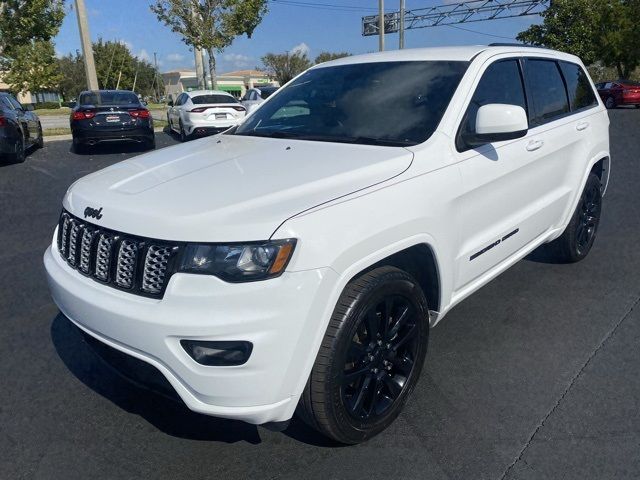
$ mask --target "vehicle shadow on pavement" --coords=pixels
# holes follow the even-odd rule
[[[90,388],[127,412],[139,415],[152,425],[168,435],[186,439],[232,443],[243,441],[258,445],[261,441],[257,427],[243,422],[221,419],[192,412],[185,405],[130,382],[103,361],[86,342],[81,331],[60,313],[52,321],[50,332],[54,346],[60,358],[73,375]]]
[[[70,145],[69,150],[71,154],[77,155],[85,157],[96,156],[119,154],[139,153],[150,152],[154,150],[148,149],[144,144],[132,142],[114,142],[112,143],[103,143],[89,147],[86,147],[79,152],[74,149],[73,145]]]

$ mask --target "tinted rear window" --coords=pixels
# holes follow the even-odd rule
[[[597,101],[594,93],[586,74],[579,65],[563,62],[560,63],[567,86],[570,104],[572,110],[577,110],[597,105]]]
[[[235,103],[239,103],[233,96],[229,95],[210,94],[208,95],[200,95],[192,97],[191,98],[193,104],[203,105],[204,104],[218,104]]]
[[[526,64],[525,75],[527,78],[528,90],[530,91],[534,108],[534,113],[531,124],[535,125],[540,125],[551,121],[569,112],[569,104],[563,80],[560,73],[558,66],[555,61],[539,60],[527,60]]]
[[[107,105],[124,105],[139,104],[139,99],[134,93],[130,92],[90,92],[86,93],[82,93],[79,98],[78,105],[92,105],[96,106]]]
[[[262,100],[267,98],[277,91],[279,89],[276,87],[270,87],[272,88],[266,87],[267,88],[263,87],[264,88],[260,88],[261,96]]]

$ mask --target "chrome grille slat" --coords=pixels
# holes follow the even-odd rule
[[[163,241],[138,237],[102,228],[91,223],[87,223],[63,210],[59,223],[58,250],[67,264],[93,279],[115,288],[124,289],[135,294],[158,298],[162,296],[173,271],[173,258],[180,245]]]
[[[115,283],[124,288],[131,288],[133,285],[135,271],[137,262],[138,250],[138,245],[133,241],[124,239],[121,243],[118,250],[117,263],[115,278]]]
[[[96,251],[95,271],[94,273],[97,279],[107,282],[109,278],[109,273],[111,265],[111,254],[113,243],[113,237],[107,234],[103,233],[99,235],[98,245]]]
[[[173,251],[173,247],[152,245],[148,249],[145,259],[142,283],[142,290],[149,293],[157,293],[161,292],[164,286],[169,260]]]

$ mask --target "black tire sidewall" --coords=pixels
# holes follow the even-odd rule
[[[597,236],[602,210],[601,182],[597,175],[591,173],[588,178],[570,222],[567,228],[565,241],[566,243],[565,247],[568,254],[568,260],[572,262],[580,261],[587,256],[594,244]],[[595,230],[588,246],[584,251],[578,251],[577,230],[578,223],[580,220],[581,206],[584,196],[589,189],[595,187],[599,190],[598,198],[600,205],[600,213],[596,219]]]
[[[419,325],[420,331],[420,340],[413,370],[407,381],[407,386],[386,414],[374,421],[359,421],[349,414],[343,404],[339,385],[328,385],[326,402],[329,414],[338,438],[345,443],[358,443],[374,436],[379,433],[392,423],[400,413],[417,382],[426,356],[429,332],[428,317],[428,309],[425,297],[417,282],[404,272],[396,270],[358,294],[355,303],[344,320],[340,333],[337,337],[330,369],[330,379],[339,378],[344,367],[347,348],[352,339],[364,313],[370,308],[372,304],[388,295],[399,295],[405,297],[413,304],[422,320]]]

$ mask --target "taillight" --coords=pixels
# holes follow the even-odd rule
[[[208,109],[208,108],[212,108],[210,107],[198,107],[191,110],[190,109],[190,113],[201,113]]]
[[[143,109],[141,110],[132,110],[128,112],[131,117],[136,118],[149,118],[150,114],[149,110]]]
[[[1,126],[5,126],[7,125],[6,118],[2,116],[0,116],[0,128]]]
[[[242,111],[246,111],[246,108],[242,106],[232,106],[232,107],[234,110],[242,112]]]
[[[93,118],[95,116],[95,112],[93,111],[76,111],[72,113],[72,119],[75,120],[80,120]]]

